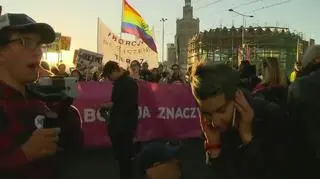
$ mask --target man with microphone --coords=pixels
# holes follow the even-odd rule
[[[47,106],[46,103],[31,93],[26,86],[38,79],[40,62],[42,55],[41,45],[53,42],[55,39],[55,33],[50,25],[43,23],[38,23],[28,16],[24,14],[5,14],[0,17],[0,179],[20,179],[24,178],[41,179],[45,178],[50,179],[55,177],[54,165],[54,161],[57,151],[62,150],[66,152],[70,149],[76,149],[82,146],[83,140],[80,118],[77,109],[70,107],[72,100],[55,105]],[[48,125],[48,119],[52,120],[51,124],[57,125]]]

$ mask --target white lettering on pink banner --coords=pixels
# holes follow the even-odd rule
[[[178,139],[195,138],[200,136],[201,132],[199,124],[199,120],[200,112],[196,105],[191,93],[191,89],[186,85],[173,85],[157,84],[140,81],[138,82],[139,90],[139,105],[138,128],[136,132],[136,139],[139,141],[145,141],[157,139]],[[107,126],[104,119],[100,114],[99,109],[102,104],[111,101],[112,84],[109,82],[87,82],[79,84],[79,97],[75,100],[74,104],[80,112],[82,117],[85,142],[85,146],[88,148],[95,148],[109,146],[111,146],[107,131]]]

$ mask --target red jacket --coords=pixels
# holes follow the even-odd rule
[[[36,116],[41,115],[50,110],[59,113],[58,123],[61,128],[61,132],[59,136],[59,146],[66,151],[73,149],[77,149],[81,147],[83,143],[83,134],[81,128],[81,123],[78,111],[65,102],[60,102],[59,104],[51,105],[51,109],[42,101],[31,95],[26,97],[16,90],[1,81],[0,82],[0,179],[23,179],[27,178],[34,179],[50,179],[54,177],[54,157],[50,157],[39,161],[29,162],[20,148],[28,139],[36,128],[35,121]]]

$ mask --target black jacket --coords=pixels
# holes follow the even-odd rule
[[[152,81],[152,73],[148,70],[142,70],[140,73],[141,80],[142,79],[146,81]]]
[[[292,145],[292,162],[290,163],[294,164],[292,171],[293,171],[293,178],[320,178],[320,108],[320,69],[317,69],[309,74],[298,78],[292,85],[290,88],[289,97],[289,103],[290,123],[292,126],[292,135],[291,139]]]
[[[112,99],[113,105],[111,111],[108,131],[110,135],[111,134],[126,132],[131,132],[135,130],[137,125],[138,115],[138,87],[136,81],[132,78],[125,74],[118,78],[114,83],[112,93]]]
[[[235,129],[231,129],[223,133],[221,137],[221,152],[219,158],[211,160],[210,162],[217,179],[275,179],[279,178],[283,179],[287,178],[287,173],[288,159],[286,154],[287,148],[286,140],[287,136],[285,124],[286,118],[284,112],[282,112],[278,105],[259,99],[252,99],[249,94],[246,94],[249,102],[253,109],[255,114],[253,121],[253,139],[248,145],[243,145],[238,133]]]

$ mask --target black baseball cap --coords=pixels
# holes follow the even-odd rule
[[[138,164],[139,168],[139,171],[144,174],[147,169],[152,168],[155,163],[164,163],[174,159],[177,159],[180,151],[181,151],[181,147],[177,145],[173,145],[162,142],[152,142],[145,145],[142,149],[140,153],[137,157]]]
[[[35,33],[40,35],[41,39],[41,43],[46,44],[52,43],[55,39],[56,38],[55,33],[55,32],[51,26],[45,23],[38,23],[30,17],[28,15],[24,14],[6,13],[8,14],[1,15],[0,18],[0,42],[5,43],[10,40],[11,36],[8,32],[13,31],[15,31],[25,33]]]

